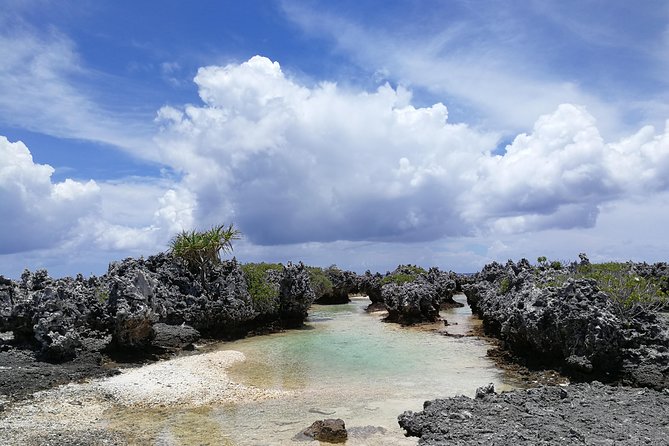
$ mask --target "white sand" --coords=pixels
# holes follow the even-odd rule
[[[110,444],[125,444],[116,433],[106,429],[106,412],[119,406],[138,407],[196,407],[228,402],[239,402],[275,398],[288,394],[284,391],[260,389],[231,382],[225,370],[237,362],[245,360],[244,354],[237,351],[217,351],[208,353],[172,359],[133,369],[124,370],[120,375],[80,384],[72,383],[52,389],[35,393],[33,398],[9,405],[0,414],[0,445]]]
[[[95,383],[98,390],[118,404],[129,406],[154,407],[167,406],[199,406],[225,402],[234,402],[273,398],[286,393],[274,390],[264,390],[235,383],[230,380],[225,371],[233,364],[245,360],[243,353],[236,351],[218,351],[210,353],[177,358],[126,371],[120,375]]]

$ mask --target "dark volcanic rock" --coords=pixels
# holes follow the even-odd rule
[[[116,346],[120,348],[144,348],[150,345],[154,335],[152,326],[160,318],[153,310],[152,305],[158,283],[154,277],[143,269],[140,261],[132,265],[122,264],[112,264],[109,271],[111,286],[108,310],[113,315],[112,338]]]
[[[200,333],[194,328],[184,324],[180,325],[169,325],[162,323],[157,323],[153,325],[154,335],[153,346],[166,349],[183,349],[190,346],[200,339]]]
[[[372,274],[370,271],[366,271],[364,275],[358,277],[358,286],[360,292],[368,296],[373,306],[377,307],[384,304],[383,295],[382,296],[383,276],[379,273]]]
[[[149,356],[154,348],[171,349],[186,348],[199,338],[200,333],[213,338],[230,338],[243,336],[259,324],[290,326],[301,326],[314,299],[307,272],[303,264],[286,266],[275,278],[278,294],[275,305],[268,314],[263,314],[249,294],[245,276],[235,259],[208,265],[205,283],[180,260],[168,254],[160,254],[146,259],[129,259],[112,263],[104,276],[85,279],[81,276],[53,279],[43,270],[24,273],[20,281],[15,282],[0,276],[0,332],[12,332],[12,342],[0,341],[0,352],[22,355],[23,350],[33,356],[32,363],[42,360],[63,363],[53,367],[44,366],[45,373],[54,374],[55,378],[47,377],[39,382],[60,383],[62,378],[69,375],[72,379],[97,373],[100,363],[78,367],[81,358],[100,357],[99,353],[133,357]],[[14,376],[33,376],[29,373],[0,370],[5,380],[14,383]],[[10,393],[16,391],[16,385],[9,383]],[[24,370],[38,370],[27,365]],[[40,383],[26,388],[40,388]]]
[[[40,390],[44,390],[54,386],[86,378],[111,376],[119,372],[115,369],[105,367],[102,363],[102,356],[98,353],[82,353],[73,360],[58,364],[41,361],[34,351],[16,348],[5,351],[0,351],[0,394],[12,399],[18,400]]]
[[[423,411],[415,413],[408,410],[398,417],[399,425],[411,436],[420,437],[419,445],[536,445],[668,445],[669,393],[651,390],[605,386],[595,382],[591,384],[577,384],[564,387],[546,387],[528,390],[521,390],[500,394],[484,393],[481,398],[473,399],[463,396],[425,402]]]
[[[306,318],[308,309],[315,300],[315,296],[309,281],[309,274],[305,266],[301,262],[296,265],[289,263],[284,267],[283,274],[280,283],[280,319],[288,327],[300,326]]]
[[[341,419],[326,419],[324,420],[319,420],[315,422],[301,433],[304,435],[319,441],[331,443],[345,443],[348,437],[344,421]]]
[[[422,277],[411,282],[407,282],[400,284],[390,283],[383,285],[382,290],[385,305],[388,311],[387,321],[395,322],[407,325],[427,321],[432,322],[438,320],[441,300],[434,286]]]
[[[455,306],[462,306],[462,304],[456,302],[453,298],[458,287],[453,273],[442,271],[434,267],[429,269],[427,276],[427,280],[434,285],[437,294],[440,300],[440,304],[442,308],[451,308]]]
[[[625,383],[662,389],[669,385],[669,324],[660,314],[640,310],[631,315],[621,314],[620,308],[601,290],[593,279],[571,279],[565,271],[533,267],[524,259],[516,264],[509,262],[505,265],[495,263],[485,266],[474,283],[463,285],[471,309],[482,318],[487,332],[500,338],[515,354],[539,365],[561,366],[564,371],[580,379],[602,379],[608,381],[620,380]],[[563,280],[554,279],[561,274],[567,278]]]

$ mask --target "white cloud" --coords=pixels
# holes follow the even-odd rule
[[[385,84],[373,92],[351,91],[326,82],[310,88],[286,77],[277,62],[257,56],[242,64],[201,68],[195,79],[204,105],[160,109],[159,117],[164,129],[157,139],[162,147],[165,162],[185,173],[182,187],[196,195],[195,220],[203,224],[235,220],[253,243],[278,244],[340,240],[421,241],[472,234],[507,234],[558,228],[588,228],[595,225],[601,204],[636,195],[667,190],[669,173],[669,134],[656,135],[652,127],[644,127],[636,135],[608,144],[601,135],[594,117],[583,107],[565,103],[537,120],[531,133],[518,135],[502,155],[491,155],[498,136],[449,122],[445,105],[417,108],[411,105],[411,92],[401,87],[394,89]]]
[[[441,104],[418,109],[410,105],[411,95],[407,90],[386,85],[371,93],[347,91],[327,82],[309,89],[285,77],[277,63],[261,57],[255,57],[244,64],[201,68],[196,79],[205,106],[185,106],[182,111],[167,106],[158,113],[165,128],[158,140],[170,165],[185,172],[184,185],[198,195],[198,220],[204,224],[233,220],[238,222],[252,242],[264,244],[338,240],[418,240],[433,239],[446,234],[461,234],[468,231],[459,217],[454,198],[470,181],[462,175],[461,166],[474,161],[489,147],[494,146],[496,136],[476,132],[464,125],[447,124],[447,108]]]
[[[194,196],[188,191],[166,180],[126,179],[122,181],[98,183],[92,180],[85,182],[68,179],[54,183],[51,178],[54,169],[47,164],[35,164],[28,148],[21,142],[10,142],[5,136],[0,136],[0,213],[0,256],[40,249],[44,255],[51,250],[60,250],[74,256],[84,250],[98,249],[98,256],[106,252],[129,253],[143,252],[148,254],[164,249],[171,236],[183,229],[193,227]]]
[[[55,184],[50,181],[54,169],[48,165],[35,164],[27,147],[21,142],[10,142],[4,136],[0,136],[0,178],[0,224],[0,254],[4,254],[54,246],[72,235],[77,228],[81,219],[95,211],[99,203],[99,186],[93,181],[83,183],[74,181],[69,179]]]

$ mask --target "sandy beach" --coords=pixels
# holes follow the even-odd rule
[[[136,368],[124,370],[121,374],[110,378],[98,379],[83,383],[72,383],[52,389],[35,393],[33,397],[8,406],[0,417],[0,442],[4,445],[33,445],[98,444],[110,445],[127,444],[127,437],[109,428],[106,414],[108,410],[123,408],[156,409],[167,407],[195,408],[219,404],[275,398],[287,394],[281,391],[263,390],[233,382],[226,374],[226,369],[245,358],[241,352],[227,350],[180,357]]]

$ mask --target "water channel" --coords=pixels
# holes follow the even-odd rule
[[[247,360],[232,367],[228,372],[234,381],[261,388],[285,390],[288,394],[277,399],[239,403],[169,414],[162,429],[170,433],[156,444],[303,445],[310,443],[293,438],[296,434],[316,420],[327,418],[343,418],[349,431],[348,445],[416,445],[416,439],[405,437],[397,424],[397,416],[405,410],[421,410],[424,400],[461,394],[473,396],[476,388],[492,382],[498,390],[509,390],[514,382],[485,355],[490,344],[483,339],[469,336],[456,337],[471,331],[479,322],[466,306],[445,311],[441,314],[451,325],[445,326],[443,322],[417,327],[405,327],[381,322],[382,314],[364,312],[369,300],[365,298],[353,298],[350,304],[330,306],[313,305],[305,328],[220,344],[214,348],[243,351]],[[444,336],[444,330],[457,336]],[[138,416],[161,416],[144,413]],[[464,295],[455,297],[464,302]]]

